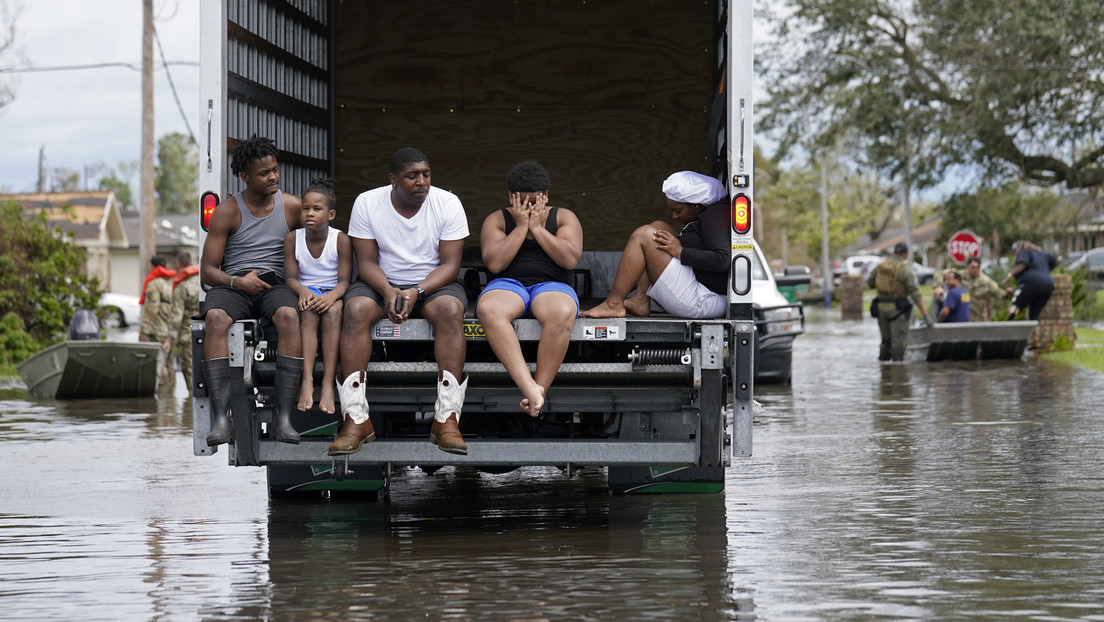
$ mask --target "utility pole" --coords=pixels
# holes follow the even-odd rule
[[[153,89],[153,0],[143,0],[142,76],[142,113],[140,183],[140,200],[139,280],[144,278],[151,258],[156,251],[154,191],[154,112]]]
[[[910,115],[904,95],[903,88],[898,84],[894,84],[901,100],[904,138],[902,142],[903,156],[902,184],[904,221],[904,240],[908,249],[910,262],[915,252],[912,239],[910,165],[911,151],[909,143],[910,137]]]
[[[830,308],[831,304],[832,288],[834,277],[830,262],[828,231],[828,218],[827,189],[825,163],[826,158],[822,156],[820,167],[820,193],[822,228],[822,274],[825,308]]]
[[[39,193],[45,192],[45,174],[44,161],[45,155],[44,150],[46,149],[42,145],[39,152],[38,167],[38,175],[36,191]]]

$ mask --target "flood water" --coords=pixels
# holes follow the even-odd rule
[[[569,481],[556,469],[527,469],[497,476],[446,467],[429,476],[414,468],[394,478],[390,503],[269,503],[263,469],[227,467],[224,452],[204,459],[191,455],[190,401],[179,395],[126,402],[28,400],[20,382],[0,383],[0,620],[1104,620],[1104,375],[1038,361],[878,364],[874,321],[844,322],[816,307],[809,309],[808,332],[795,343],[794,387],[758,387],[753,458],[736,460],[723,496],[609,497],[601,470],[585,470]]]

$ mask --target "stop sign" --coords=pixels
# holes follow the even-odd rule
[[[960,230],[950,237],[948,241],[948,253],[951,259],[957,264],[961,265],[965,263],[969,257],[978,256],[980,252],[981,242],[980,238],[970,230]]]

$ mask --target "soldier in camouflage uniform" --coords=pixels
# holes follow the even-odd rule
[[[967,268],[961,279],[961,283],[969,292],[971,297],[970,322],[992,321],[992,313],[998,301],[1005,296],[1005,290],[993,279],[981,271],[981,260],[977,257],[970,257],[967,261]]]
[[[190,395],[193,391],[193,360],[191,338],[191,318],[199,313],[200,302],[199,297],[201,287],[198,266],[194,264],[190,252],[181,252],[176,257],[177,274],[173,282],[172,301],[168,322],[170,327],[175,327],[175,331],[163,339],[164,350],[170,354],[169,361],[178,360]]]
[[[163,255],[155,254],[150,261],[152,268],[146,278],[141,299],[141,319],[138,340],[162,343],[165,337],[171,335],[168,318],[172,302],[172,281],[176,271],[166,268],[166,259]],[[169,377],[168,372],[172,368],[167,354],[164,359],[165,364],[162,369],[162,381]]]
[[[872,270],[867,280],[868,286],[876,288],[878,292],[878,298],[872,305],[872,310],[876,311],[881,337],[879,361],[903,361],[907,343],[912,304],[917,305],[922,315],[927,316],[913,270],[907,260],[908,250],[904,243],[898,243],[894,248],[894,254]]]

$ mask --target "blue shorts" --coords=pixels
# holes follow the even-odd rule
[[[518,280],[507,278],[496,278],[489,282],[480,295],[480,299],[487,292],[493,290],[503,290],[515,293],[522,299],[525,305],[525,309],[522,318],[532,318],[530,307],[531,302],[538,294],[546,292],[559,292],[569,295],[576,304],[576,317],[578,317],[580,303],[574,288],[567,284],[555,281],[546,281],[527,287],[521,284]],[[478,318],[478,302],[473,316]]]
[[[317,296],[321,296],[333,290],[333,287],[317,287],[309,285],[305,287]]]

